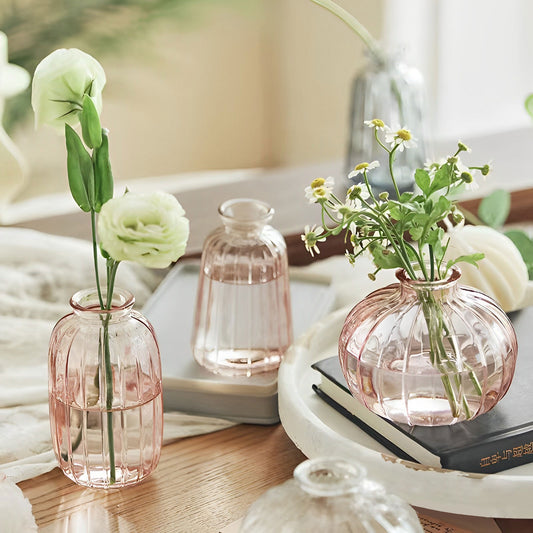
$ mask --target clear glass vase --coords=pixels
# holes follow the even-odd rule
[[[495,301],[478,290],[459,285],[460,270],[454,267],[446,280],[429,282],[410,280],[404,270],[397,270],[398,283],[375,291],[354,307],[346,318],[339,340],[339,353],[342,370],[352,394],[372,411],[383,417],[399,423],[427,426],[447,425],[473,418],[492,409],[507,391],[512,381],[517,355],[517,341],[513,326],[507,316]]]
[[[423,167],[426,155],[425,96],[423,77],[419,71],[390,56],[378,57],[369,54],[366,66],[357,75],[352,85],[349,124],[350,131],[346,159],[345,171],[348,175],[358,163],[377,160],[381,165],[368,174],[370,184],[375,192],[388,191],[392,196],[394,192],[388,169],[388,153],[376,143],[374,137],[374,130],[364,124],[365,120],[380,119],[393,128],[408,128],[418,142],[416,148],[395,152],[395,178],[400,192],[412,191],[414,187],[414,169]],[[348,180],[348,185],[353,185],[353,181]]]
[[[273,215],[273,209],[266,203],[251,199],[234,199],[223,203],[219,208],[219,213],[224,225],[214,230],[207,238],[203,248],[192,342],[193,355],[198,363],[213,372],[228,375],[249,375],[277,369],[286,350],[293,340],[286,243],[282,235],[269,224]]]
[[[133,310],[134,296],[122,289],[115,289],[111,310],[100,310],[96,289],[78,291],[71,299],[72,312],[59,320],[52,332],[49,351],[49,401],[52,442],[60,468],[73,481],[84,486],[96,488],[109,488],[129,486],[140,482],[156,468],[159,460],[162,442],[163,416],[161,369],[159,349],[152,327],[141,314]]]
[[[360,465],[337,458],[318,458],[305,461],[296,467],[293,479],[269,490],[253,503],[246,514],[241,525],[240,533],[321,533],[325,532],[366,533],[422,533],[422,528],[415,512],[409,505],[399,498],[386,492],[382,486],[366,479],[364,470]]]

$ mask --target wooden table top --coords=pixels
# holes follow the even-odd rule
[[[185,438],[164,446],[159,466],[146,481],[135,487],[119,490],[92,490],[77,486],[56,469],[47,474],[18,484],[32,504],[35,517],[41,533],[77,533],[81,531],[104,533],[195,533],[216,532],[242,517],[251,503],[268,489],[290,478],[293,470],[305,457],[288,438],[281,424],[270,426],[241,425],[207,435]],[[497,519],[498,524],[503,533],[532,533],[533,520]]]

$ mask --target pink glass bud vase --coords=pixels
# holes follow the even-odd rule
[[[212,232],[207,238],[204,245],[198,288],[192,345],[194,357],[198,363],[212,372],[227,375],[250,375],[277,369],[286,350],[293,340],[287,253],[284,237],[269,224],[275,211],[267,204],[253,199],[242,198],[226,201],[218,208],[223,225]]]
[[[352,395],[378,415],[399,423],[428,426],[447,425],[475,418],[493,408],[506,393],[512,381],[518,349],[516,335],[508,317],[495,301],[478,290],[459,285],[460,269],[453,267],[447,279],[431,282],[410,280],[403,269],[397,271],[398,284],[394,284],[373,292],[351,310],[346,319],[339,340],[339,352],[342,369]]]
[[[96,289],[80,291],[73,296],[70,303],[73,311],[58,321],[51,335],[49,354],[49,401],[52,442],[59,465],[65,475],[80,485],[96,488],[109,488],[130,486],[140,482],[156,468],[159,460],[162,442],[163,418],[161,364],[158,345],[151,325],[141,314],[133,310],[134,296],[126,291],[115,289],[111,310],[100,310]]]

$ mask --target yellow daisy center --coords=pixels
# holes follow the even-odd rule
[[[323,187],[314,187],[313,193],[315,197],[325,197],[327,194],[327,192],[325,188]]]
[[[315,189],[320,187],[324,186],[325,182],[325,179],[323,178],[315,178],[311,183],[311,188]]]
[[[401,129],[396,132],[397,137],[398,137],[404,141],[408,141],[411,140],[412,136],[410,131],[406,129]]]
[[[369,167],[369,163],[365,162],[363,162],[355,166],[355,171],[361,170]]]
[[[385,125],[383,121],[379,119],[374,119],[370,122],[375,126],[381,128],[383,128]]]

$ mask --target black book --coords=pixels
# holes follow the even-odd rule
[[[370,435],[400,458],[416,461],[429,466],[479,473],[493,473],[533,462],[533,307],[510,314],[518,338],[519,352],[513,381],[505,397],[490,411],[472,420],[449,426],[427,427],[394,423],[373,413],[350,394],[337,357],[328,358],[312,365],[321,375],[320,384],[312,386],[316,393],[330,405]]]

